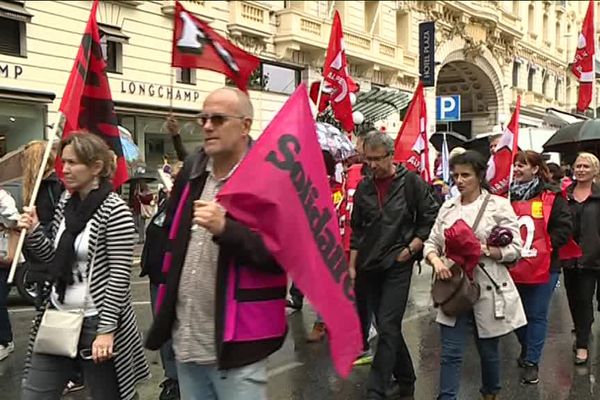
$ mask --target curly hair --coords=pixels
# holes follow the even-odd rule
[[[24,146],[23,156],[21,161],[23,172],[23,198],[24,204],[29,204],[37,176],[42,163],[42,161],[47,143],[47,141],[36,140],[30,142]],[[55,152],[51,152],[47,162],[44,174],[44,178],[48,177],[53,172],[55,164]]]

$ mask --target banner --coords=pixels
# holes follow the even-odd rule
[[[420,79],[425,87],[430,87],[435,86],[435,21],[427,21],[419,24],[419,69]]]
[[[306,87],[302,84],[289,99],[268,126],[233,175],[223,187],[217,197],[218,202],[237,220],[260,234],[270,252],[323,318],[329,333],[332,358],[337,371],[343,377],[347,377],[351,371],[353,363],[362,349],[361,330],[355,307],[355,297],[344,252],[321,149],[318,143],[315,124],[311,111]]]
[[[95,0],[93,4],[90,16],[68,81],[59,108],[64,117],[57,132],[59,137],[62,129],[62,138],[67,138],[73,131],[86,130],[103,138],[117,157],[117,165],[115,174],[113,178],[113,184],[116,189],[128,179],[128,174],[126,161],[123,156],[122,146],[119,137],[118,122],[106,72],[106,63],[103,56],[96,16],[99,1]],[[62,177],[62,162],[57,156],[56,165],[57,174]]]
[[[395,141],[395,145],[394,160],[404,164],[410,170],[417,172],[426,182],[430,182],[429,161],[429,149],[426,129],[427,119],[426,104],[424,96],[423,82],[419,82]]]
[[[494,153],[490,158],[488,162],[488,167],[486,177],[490,185],[491,193],[498,195],[506,196],[509,191],[512,178],[512,168],[515,156],[518,150],[517,143],[518,143],[519,121],[521,99],[518,95],[515,109],[508,125],[502,135]]]
[[[236,84],[239,89],[245,92],[252,72],[260,66],[260,60],[254,56],[237,47],[214,31],[210,26],[190,13],[177,1],[175,9],[172,51],[172,67],[197,68],[210,70],[224,74]]]

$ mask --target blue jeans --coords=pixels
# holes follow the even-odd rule
[[[545,341],[547,329],[549,304],[555,287],[559,277],[559,272],[551,273],[549,281],[545,284],[533,285],[517,284],[517,286],[528,322],[526,326],[520,328],[515,331],[522,348],[521,355],[525,361],[538,365],[540,361]]]
[[[256,363],[239,368],[221,371],[217,369],[216,365],[204,365],[193,363],[185,363],[177,362],[181,400],[266,400],[267,377],[266,366],[266,358]]]
[[[177,380],[177,370],[174,352],[172,345],[172,340],[169,340],[162,345],[160,349],[160,353],[161,361],[166,378]],[[158,286],[150,282],[150,294],[152,311],[154,316],[156,300],[158,290]]]
[[[13,337],[12,330],[7,307],[7,302],[8,294],[10,289],[7,282],[9,271],[9,269],[0,266],[0,345],[5,345],[13,341]]]
[[[496,394],[501,390],[500,376],[499,337],[482,339],[477,336],[477,331],[473,323],[474,318],[472,312],[458,317],[454,327],[441,325],[441,336],[442,346],[440,380],[440,390],[437,400],[457,400],[458,396],[461,377],[461,369],[464,353],[466,340],[469,332],[469,328],[473,327],[476,343],[480,358],[482,385],[479,391],[484,395],[491,395]]]

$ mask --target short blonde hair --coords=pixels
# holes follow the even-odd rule
[[[66,138],[62,139],[59,146],[59,154],[62,155],[65,147],[71,144],[79,162],[89,167],[91,167],[95,162],[100,161],[104,164],[98,178],[104,180],[111,180],[116,168],[116,157],[104,140],[97,135],[84,131],[76,131]]]
[[[577,164],[577,160],[581,159],[588,162],[592,167],[594,171],[594,175],[598,175],[600,172],[600,162],[598,158],[593,154],[588,152],[582,152],[580,153],[579,153],[576,159],[574,164]]]

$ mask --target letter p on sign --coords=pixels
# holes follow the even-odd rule
[[[460,120],[460,95],[453,95],[449,96],[436,96],[436,120],[441,121],[456,121]]]

